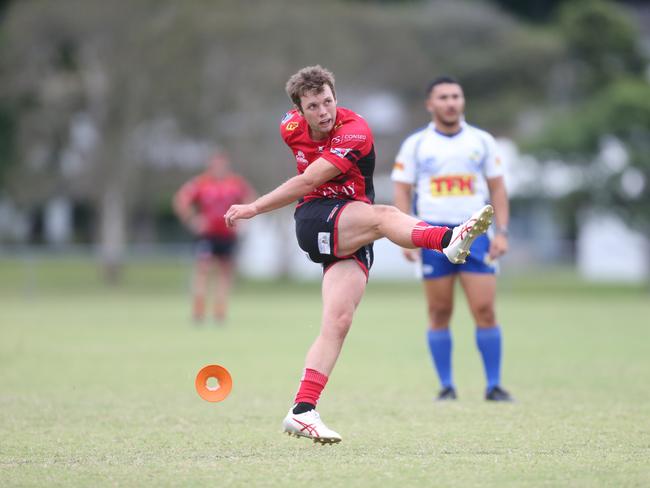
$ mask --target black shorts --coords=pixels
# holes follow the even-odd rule
[[[195,254],[197,258],[216,257],[226,259],[231,257],[234,253],[237,242],[236,238],[231,238],[207,236],[201,236],[196,240],[195,247]]]
[[[373,263],[374,257],[372,243],[364,246],[351,255],[342,256],[337,253],[337,222],[343,208],[352,201],[348,200],[322,198],[309,201],[297,207],[294,214],[298,244],[303,251],[308,254],[309,258],[316,263],[322,263],[324,271],[333,263],[347,259],[354,259],[367,275]]]

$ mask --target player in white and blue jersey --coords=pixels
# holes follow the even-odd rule
[[[475,239],[465,264],[452,264],[441,252],[404,249],[404,256],[411,261],[422,259],[422,274],[429,315],[428,344],[441,385],[438,400],[454,400],[457,396],[451,365],[452,339],[450,331],[450,322],[453,310],[453,291],[456,280],[460,281],[476,325],[476,341],[483,360],[487,383],[485,398],[491,401],[512,401],[512,397],[501,385],[502,332],[495,315],[497,259],[508,250],[509,203],[504,182],[504,170],[497,153],[496,142],[490,134],[464,122],[464,93],[458,81],[450,77],[439,77],[430,83],[427,90],[426,107],[432,119],[430,124],[408,137],[401,146],[391,176],[395,184],[395,205],[404,212],[412,211],[418,218],[435,225],[456,226],[488,202],[494,206],[494,231]]]

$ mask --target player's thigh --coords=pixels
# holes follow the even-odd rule
[[[234,275],[235,266],[235,262],[232,256],[220,256],[215,259],[215,268],[218,280],[222,282],[228,282],[232,280]]]
[[[361,202],[355,201],[346,205],[342,210],[337,222],[337,240],[338,254],[341,256],[351,255],[358,249],[369,243],[373,242],[380,237],[378,225],[379,223],[375,206]]]
[[[215,266],[216,260],[213,256],[209,255],[202,255],[196,257],[195,262],[195,278],[198,280],[203,281],[207,278],[210,273],[211,269]]]
[[[228,276],[232,274],[235,263],[235,253],[237,245],[237,240],[234,238],[223,238],[214,241],[213,251],[215,266],[215,268],[219,274]]]
[[[456,276],[454,273],[439,277],[424,280],[424,288],[430,322],[433,328],[445,328],[449,326],[449,320],[453,311],[454,297],[454,287]]]
[[[367,278],[362,268],[352,258],[336,262],[328,267],[323,277],[322,288],[323,310],[323,325],[330,323],[343,324],[351,321],[352,317],[364,294],[367,282]]]
[[[495,317],[494,307],[496,296],[496,275],[492,273],[460,272],[460,281],[465,293],[469,307],[478,324],[488,326],[494,325]]]

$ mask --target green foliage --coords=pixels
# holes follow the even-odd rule
[[[630,223],[638,224],[642,228],[650,228],[650,199],[647,187],[650,183],[650,86],[643,76],[644,61],[640,48],[641,42],[632,18],[621,8],[603,0],[580,0],[565,3],[559,13],[559,27],[569,55],[564,71],[573,81],[564,85],[565,92],[571,99],[571,103],[565,104],[561,112],[552,111],[542,134],[523,148],[543,156],[561,159],[569,163],[585,165],[585,185],[560,204],[575,210],[586,205],[597,205],[622,215]],[[607,137],[614,137],[624,146],[629,161],[611,168],[599,158]],[[636,187],[637,191],[630,191],[631,179]]]
[[[525,148],[546,157],[558,157],[569,163],[586,165],[589,188],[583,188],[568,198],[574,208],[589,203],[603,206],[622,215],[631,223],[637,224],[642,228],[650,228],[650,193],[647,188],[650,183],[650,84],[643,80],[627,79],[613,83],[577,110],[563,115],[558,115],[541,137]],[[626,166],[605,170],[600,166],[598,158],[604,137],[617,138],[625,147],[629,160]],[[627,195],[623,187],[623,178],[636,178],[646,186],[639,195]]]
[[[582,89],[589,91],[593,91],[620,77],[632,74],[637,75],[641,74],[644,66],[643,58],[640,52],[638,32],[629,16],[617,6],[604,0],[580,0],[563,4],[559,16],[560,28],[574,61],[580,64],[581,69]]]
[[[14,143],[15,131],[15,113],[0,103],[0,189],[2,188],[4,179],[11,168],[15,163],[15,147]]]
[[[491,0],[495,3],[519,16],[535,22],[540,22],[547,21],[553,14],[560,4],[561,5],[569,0],[529,0],[525,1],[519,0]]]
[[[539,139],[524,148],[538,152],[552,151],[559,155],[569,156],[569,160],[590,160],[599,149],[601,138],[605,135],[613,135],[626,142],[634,142],[650,132],[650,84],[642,80],[634,79],[626,79],[612,84],[599,94],[582,105],[579,109],[555,116]]]

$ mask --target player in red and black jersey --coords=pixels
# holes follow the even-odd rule
[[[391,206],[373,204],[374,194],[372,179],[375,158],[372,133],[364,119],[350,110],[337,107],[333,74],[319,66],[302,68],[288,80],[286,90],[296,109],[285,115],[281,123],[281,134],[296,159],[298,174],[251,204],[232,206],[225,215],[226,222],[232,226],[237,220],[249,218],[299,201],[295,213],[296,231],[299,244],[312,260],[323,264],[324,272],[322,288],[323,308],[321,331],[307,353],[303,374],[293,407],[282,422],[285,432],[324,443],[339,442],[341,438],[339,434],[325,426],[315,409],[318,400],[338,357],[356,309],[365,290],[369,270],[372,264],[372,242],[384,236],[401,247],[443,250],[450,260],[462,260],[467,253],[467,246],[489,226],[491,207],[487,206],[482,213],[473,215],[473,219],[454,229],[431,226],[408,215]]]
[[[303,174],[310,164],[321,158],[336,174],[300,198],[295,213],[297,238],[300,246],[315,262],[322,263],[325,270],[332,264],[343,259],[353,258],[361,267],[367,276],[373,260],[373,246],[371,241],[348,254],[342,254],[339,248],[338,219],[347,205],[355,201],[372,204],[374,200],[373,174],[375,162],[373,136],[365,120],[353,111],[337,106],[332,113],[332,129],[321,137],[315,135],[303,113],[296,108],[285,115],[280,127],[282,137],[293,153],[296,160],[298,174]]]
[[[214,314],[215,321],[220,322],[226,319],[228,299],[232,285],[234,272],[234,263],[233,254],[237,241],[237,235],[235,229],[226,225],[223,216],[227,209],[234,204],[249,202],[255,198],[255,192],[245,179],[230,170],[230,161],[224,153],[220,152],[213,155],[209,161],[205,172],[188,181],[179,189],[174,198],[174,209],[181,220],[196,236],[196,262],[193,286],[192,313],[193,320],[198,323],[204,319],[206,298],[209,279],[212,269],[216,271]]]

